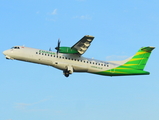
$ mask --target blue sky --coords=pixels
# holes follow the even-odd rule
[[[123,0],[122,2],[118,0],[105,0],[101,1],[83,0],[44,0],[22,0],[24,1],[16,0],[12,1],[4,0],[0,0],[0,13],[1,17],[0,22],[0,50],[1,52],[15,45],[22,45],[47,50],[52,47],[53,51],[56,46],[58,38],[62,41],[61,45],[70,47],[85,35],[91,35],[96,36],[88,51],[83,56],[103,60],[121,60],[131,56],[141,47],[146,46],[155,46],[156,48],[153,52],[145,69],[146,70],[151,72],[151,76],[110,77],[83,73],[74,73],[68,78],[64,78],[62,71],[56,69],[51,67],[18,61],[5,60],[3,53],[0,57],[1,68],[0,73],[0,78],[1,82],[0,87],[0,94],[1,98],[0,103],[0,119],[5,120],[89,120],[159,120],[159,90],[158,69],[159,25],[159,0]]]

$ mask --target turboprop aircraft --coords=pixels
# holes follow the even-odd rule
[[[144,71],[144,69],[152,51],[155,47],[144,47],[140,48],[138,52],[133,56],[125,60],[121,61],[103,61],[82,57],[82,56],[86,51],[89,47],[94,38],[93,36],[86,35],[75,44],[71,47],[61,47],[60,45],[60,41],[58,41],[58,44],[56,48],[57,52],[55,52],[44,50],[26,47],[24,46],[15,46],[10,49],[3,52],[4,56],[5,55],[6,59],[17,60],[29,62],[46,65],[54,67],[63,71],[63,74],[67,77],[74,72],[86,72],[100,75],[111,76],[117,76],[138,75],[149,75],[150,73],[146,71]]]

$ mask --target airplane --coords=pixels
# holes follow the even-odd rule
[[[147,71],[143,71],[149,58],[152,50],[156,48],[151,46],[147,47],[143,47],[139,49],[137,53],[133,56],[125,60],[121,61],[104,61],[87,58],[82,56],[87,50],[91,44],[92,40],[93,41],[94,37],[89,35],[86,35],[71,47],[61,47],[60,44],[60,40],[58,40],[58,44],[56,48],[54,48],[58,51],[54,52],[50,50],[44,50],[38,49],[22,46],[15,46],[10,49],[3,52],[3,55],[4,53],[6,59],[23,61],[35,63],[45,65],[51,66],[63,71],[63,74],[67,77],[74,72],[84,72],[107,76],[118,76],[139,75],[148,75],[151,73]]]

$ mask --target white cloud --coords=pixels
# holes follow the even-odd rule
[[[48,12],[47,15],[57,15],[57,9],[55,9],[51,12]]]
[[[32,105],[33,104],[23,103],[16,103],[15,109],[16,108],[21,110],[25,110],[27,107]]]
[[[48,97],[48,98],[40,100],[40,101],[32,103],[16,103],[15,106],[16,109],[23,110],[36,111],[46,111],[46,109],[31,109],[29,108],[37,104],[40,104],[47,101],[51,99],[51,97]]]
[[[80,15],[82,16],[78,16],[72,17],[76,19],[87,20],[91,20],[93,18],[91,16],[87,15]]]
[[[49,12],[47,13],[47,17],[44,19],[47,21],[54,21],[54,23],[57,19],[57,9],[55,9],[51,12]]]
[[[57,13],[57,9],[54,9],[52,13],[51,11],[51,15],[56,15]]]
[[[37,112],[42,111],[46,111],[49,109],[44,109],[34,108],[31,106],[35,106],[33,105],[38,104],[42,102],[38,102],[36,103],[29,103],[31,104],[25,103],[16,103],[16,104],[15,108],[22,111],[26,111]]]

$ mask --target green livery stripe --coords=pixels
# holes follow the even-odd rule
[[[99,72],[95,73],[98,74],[112,76],[117,76],[132,75],[146,75],[150,74],[149,72],[145,71],[143,71],[144,68],[150,56],[151,52],[154,48],[155,47],[144,47],[142,48],[128,61],[126,63],[115,68],[104,71]]]
[[[60,47],[59,50],[60,53],[73,54],[77,54],[79,52],[76,50],[72,49],[69,47]]]
[[[133,75],[149,75],[150,73],[146,71],[133,69],[118,69],[114,68],[116,69],[111,69],[109,70],[96,73],[97,74],[103,75],[114,76],[120,76]]]
[[[128,66],[134,69],[136,69],[143,70],[150,56],[151,52],[154,48],[152,47],[144,47],[140,49],[132,58],[133,59],[131,59],[123,65],[121,66]]]

